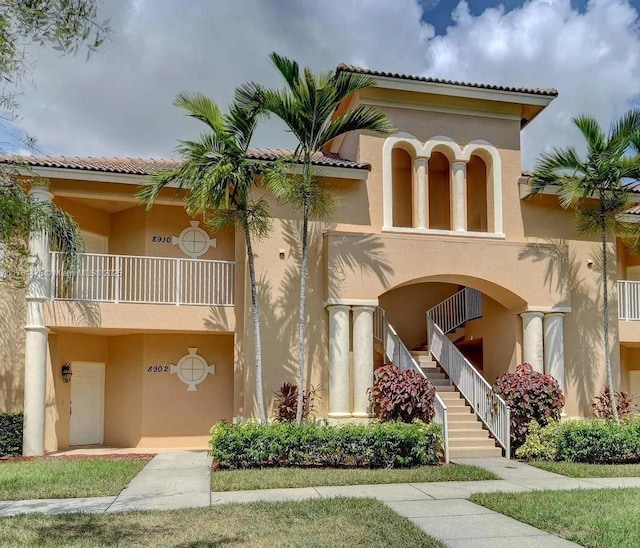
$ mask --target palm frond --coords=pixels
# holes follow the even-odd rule
[[[318,139],[319,148],[323,147],[334,139],[340,136],[353,131],[372,131],[380,134],[387,135],[393,133],[394,129],[385,114],[378,110],[364,105],[360,105],[355,108],[348,111],[337,119],[331,120]]]
[[[586,140],[589,150],[596,153],[601,153],[604,149],[607,141],[607,137],[597,121],[593,116],[586,114],[580,114],[572,119],[573,123],[577,126]]]
[[[269,54],[269,58],[273,64],[280,73],[287,83],[288,86],[293,89],[296,88],[299,83],[300,77],[300,72],[298,63],[294,60],[285,57],[280,55],[275,52]]]
[[[216,133],[224,131],[223,116],[218,106],[206,96],[200,93],[191,93],[181,92],[176,98],[174,105],[187,111],[190,116],[199,120],[208,125],[211,130]]]

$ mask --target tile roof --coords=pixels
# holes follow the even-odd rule
[[[529,94],[554,97],[558,96],[558,91],[553,88],[531,88],[502,86],[487,84],[458,81],[422,76],[401,74],[397,73],[372,70],[342,63],[337,67],[336,71],[363,73],[368,75],[423,82],[467,87],[499,91]]]
[[[10,164],[23,162],[32,167],[44,167],[70,169],[134,175],[148,175],[160,170],[180,167],[180,161],[172,159],[115,157],[85,157],[63,156],[21,156],[1,155],[0,164]],[[317,153],[312,159],[313,164],[319,166],[371,170],[371,165],[364,163],[355,162],[330,153]],[[283,149],[248,149],[247,158],[257,160],[272,161],[292,155],[294,151]]]

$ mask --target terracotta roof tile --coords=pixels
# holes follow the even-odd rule
[[[113,157],[85,157],[63,156],[19,156],[1,155],[0,164],[9,164],[23,162],[32,167],[46,167],[136,175],[148,175],[160,170],[179,167],[181,161],[172,159]],[[328,153],[318,153],[311,159],[314,165],[329,167],[336,167],[367,170],[372,169],[369,164],[356,162]],[[294,151],[283,149],[250,149],[247,155],[249,159],[271,161],[292,155]]]
[[[467,87],[491,90],[555,97],[559,94],[556,89],[552,88],[545,89],[541,88],[533,88],[502,86],[496,85],[468,82],[450,80],[423,76],[411,75],[373,70],[368,69],[343,63],[338,66],[335,71],[354,72],[383,77],[432,83]]]

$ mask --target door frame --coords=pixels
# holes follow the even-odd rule
[[[101,384],[99,408],[99,417],[98,442],[90,445],[102,445],[104,442],[104,426],[105,404],[105,380],[106,364],[103,362],[73,361],[70,363],[72,373],[86,365],[95,366],[99,366],[100,372]],[[69,445],[74,446],[72,438],[72,429],[71,424],[73,413],[73,388],[71,388],[70,391],[70,407],[69,430]],[[72,376],[71,382],[73,387],[73,375]],[[74,444],[77,445],[86,445],[84,444]]]

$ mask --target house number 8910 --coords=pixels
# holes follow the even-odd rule
[[[170,236],[163,236],[156,235],[152,236],[152,242],[157,243],[172,243],[172,237]]]
[[[152,365],[154,366],[148,366],[147,372],[152,373],[169,372],[169,366]]]

